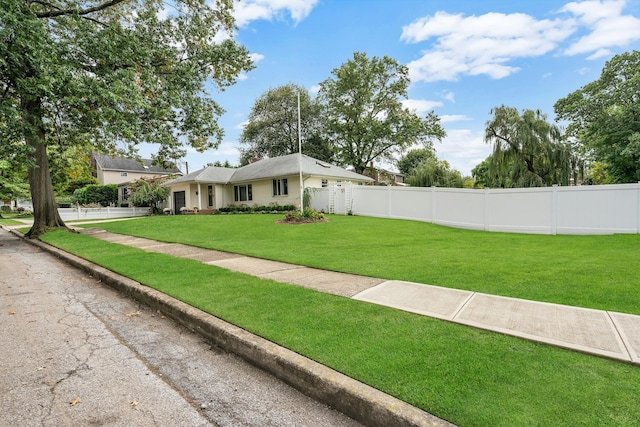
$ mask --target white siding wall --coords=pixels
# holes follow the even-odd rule
[[[136,180],[142,178],[150,178],[160,176],[164,174],[155,174],[147,172],[140,173],[134,172],[126,172],[127,176],[121,176],[121,171],[104,171],[99,168],[97,175],[98,181],[104,185],[109,184],[119,184]]]

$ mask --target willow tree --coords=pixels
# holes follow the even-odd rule
[[[548,186],[555,184],[568,185],[572,176],[574,160],[571,147],[568,143],[564,142],[562,133],[559,127],[548,122],[545,114],[538,110],[523,110],[521,115],[516,108],[504,106],[494,107],[491,111],[493,118],[486,123],[485,142],[493,144],[493,149],[489,163],[489,175],[494,177],[496,182],[508,183],[509,187],[525,187]]]
[[[137,143],[146,142],[158,144],[157,162],[180,158],[186,153],[184,146],[189,145],[200,152],[220,144],[224,132],[216,123],[223,110],[209,95],[204,83],[211,82],[220,89],[232,84],[240,73],[253,67],[247,50],[223,35],[233,32],[232,0],[177,0],[166,4],[159,0],[64,0],[46,1],[24,0],[0,0],[0,149],[23,157],[29,168],[29,182],[34,211],[34,224],[28,235],[36,238],[49,227],[65,226],[56,208],[49,170],[47,146],[54,143],[61,146],[88,145],[97,151],[134,155]]]

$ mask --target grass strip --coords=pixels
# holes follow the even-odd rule
[[[97,225],[108,231],[232,252],[325,269],[393,280],[403,280],[505,296],[635,314],[640,314],[640,270],[637,263],[640,258],[640,235],[610,235],[588,236],[564,235],[533,235],[476,231],[451,228],[423,222],[364,217],[331,215],[329,222],[297,225],[277,224],[282,215],[186,215],[152,217],[131,221],[104,223]]]
[[[43,235],[43,240],[145,284],[306,356],[461,426],[553,425],[558,426],[635,426],[640,418],[640,369],[631,365],[590,356],[327,294],[229,271],[195,261],[157,254],[94,239],[88,236],[56,231]]]
[[[24,224],[24,223],[11,219],[4,218],[0,218],[0,225],[10,226]]]

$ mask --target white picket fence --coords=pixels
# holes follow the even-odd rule
[[[505,189],[465,189],[404,187],[352,186],[351,194],[342,187],[315,189],[312,194],[312,207],[317,210],[346,214],[350,211],[355,215],[416,220],[461,228],[494,231],[546,234],[591,234],[640,233],[640,183],[633,184]]]
[[[132,207],[111,207],[91,208],[76,207],[72,208],[57,208],[63,221],[76,220],[85,220],[108,219],[128,217],[146,216],[150,214],[150,208]]]

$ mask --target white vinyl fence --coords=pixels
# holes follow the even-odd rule
[[[150,208],[132,207],[112,207],[90,208],[75,207],[73,208],[57,208],[63,221],[74,220],[83,220],[106,219],[128,217],[145,216],[150,214]]]
[[[351,186],[351,192],[345,186],[317,189],[312,192],[312,208],[345,215],[350,211],[355,215],[416,220],[461,228],[494,231],[547,234],[591,234],[640,233],[640,183],[633,184],[507,189],[466,189],[402,187]]]

